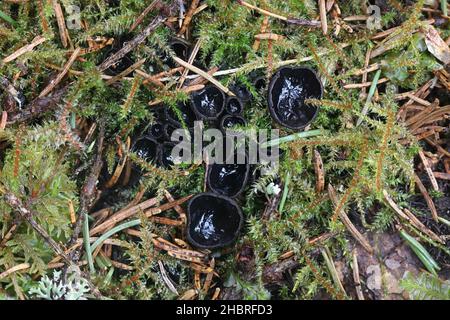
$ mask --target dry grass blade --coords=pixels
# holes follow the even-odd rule
[[[361,287],[361,283],[360,278],[358,261],[357,257],[357,253],[356,249],[354,249],[352,255],[353,262],[352,266],[353,272],[353,277],[355,285],[355,287],[358,299],[361,300],[365,300]]]
[[[325,35],[328,33],[328,29],[327,20],[326,1],[324,0],[319,0],[319,8],[321,25],[323,34]]]
[[[158,5],[160,4],[160,0],[155,0],[148,6],[144,9],[144,10],[139,16],[130,28],[130,30],[128,31],[132,32],[144,19],[147,14]]]
[[[323,166],[323,162],[319,152],[316,150],[314,150],[314,156],[313,158],[314,162],[314,166],[316,178],[316,191],[317,193],[321,193],[324,189],[325,183],[325,174]]]
[[[158,264],[160,269],[161,275],[163,279],[164,282],[171,292],[178,296],[179,294],[175,286],[169,276],[168,276],[163,264],[161,260],[158,260]]]
[[[22,263],[22,264],[17,265],[7,270],[0,274],[0,279],[2,279],[18,271],[30,268],[30,264],[26,263]]]
[[[174,60],[179,64],[184,67],[201,76],[206,79],[212,83],[220,89],[227,94],[231,96],[236,96],[229,89],[225,87],[218,81],[213,77],[211,76],[206,72],[192,65],[177,57],[173,57]]]
[[[2,60],[2,63],[7,63],[12,61],[16,59],[22,55],[33,50],[34,48],[47,40],[47,39],[41,36],[37,36],[31,43],[23,47],[22,47],[10,55],[6,57]]]

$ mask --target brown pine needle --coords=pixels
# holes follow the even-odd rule
[[[62,8],[58,0],[52,0],[52,3],[55,14],[57,21],[60,37],[62,43],[64,48],[68,48],[67,47],[69,43],[69,37],[68,32],[66,27],[65,18],[63,14]]]
[[[47,95],[48,94],[55,88],[68,72],[70,68],[75,61],[78,56],[81,49],[77,48],[72,54],[71,56],[64,66],[62,72],[59,73],[55,80],[51,81],[44,90],[40,93],[39,97],[41,98]]]
[[[47,39],[41,36],[37,36],[31,43],[23,47],[22,47],[7,57],[2,60],[2,63],[7,63],[12,61],[16,59],[20,56],[26,53],[31,51],[37,46],[42,43],[46,41]]]

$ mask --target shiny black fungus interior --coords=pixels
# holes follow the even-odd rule
[[[232,97],[228,99],[225,109],[228,114],[233,115],[241,114],[243,110],[243,104],[239,99],[235,97]]]
[[[151,125],[149,129],[149,133],[153,138],[157,139],[161,139],[164,135],[164,128],[163,124],[159,123],[154,123],[156,124]]]
[[[311,105],[305,104],[304,100],[312,98],[321,99],[323,89],[320,81],[314,71],[308,68],[292,68],[286,67],[278,70],[271,80],[269,88],[269,107],[272,117],[280,124],[288,128],[295,129],[302,129],[314,119],[318,111],[317,107]]]
[[[244,161],[238,160],[237,154],[235,155],[233,164],[213,164],[208,167],[208,171],[207,182],[210,190],[218,194],[230,197],[235,197],[244,191],[248,180],[250,168],[247,157],[243,154],[242,154]]]
[[[136,154],[139,158],[148,162],[153,161],[158,158],[159,152],[159,147],[158,143],[154,140],[148,137],[144,137],[137,140],[132,149],[132,152]]]
[[[194,110],[198,115],[201,118],[209,120],[213,120],[217,119],[222,112],[224,108],[225,104],[225,96],[223,92],[214,86],[206,86],[203,90],[192,95],[192,102]]]
[[[175,145],[176,144],[172,143],[167,142],[163,144],[161,150],[161,166],[165,168],[169,168],[173,166],[174,164],[172,154],[172,150]]]
[[[221,122],[221,128],[224,130],[232,128],[236,126],[244,126],[246,125],[246,121],[245,120],[242,116],[236,115],[237,116],[232,115],[228,115],[223,118]]]
[[[231,244],[237,237],[241,228],[243,218],[241,210],[238,206],[235,201],[229,198],[208,193],[204,193],[196,196],[191,199],[188,205],[188,228],[187,232],[189,242],[196,247],[213,249]]]
[[[165,109],[167,113],[167,119],[173,124],[180,127],[182,126],[181,120],[183,121],[188,128],[192,128],[194,125],[194,121],[197,120],[196,114],[193,111],[190,105],[185,103],[178,103],[176,111],[174,108],[167,106]]]

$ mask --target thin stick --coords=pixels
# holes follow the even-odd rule
[[[264,20],[263,21],[260,29],[260,33],[265,33],[267,29],[269,22],[269,18],[268,16],[264,16]],[[258,50],[260,46],[261,40],[256,38],[254,42],[253,47],[252,47],[254,51],[258,51]]]
[[[163,15],[159,15],[154,18],[146,28],[134,38],[130,41],[125,43],[123,47],[118,51],[112,55],[108,57],[105,61],[100,64],[97,69],[102,72],[110,67],[122,59],[126,54],[134,49],[143,42],[144,42],[147,37],[158,27],[165,22],[167,18],[162,16]]]
[[[192,64],[196,57],[199,51],[201,43],[202,42],[200,38],[196,43],[188,60],[188,64]],[[186,79],[186,77],[189,71],[189,69],[185,68],[179,81],[178,88],[179,89],[182,87]]]
[[[117,75],[113,77],[106,82],[107,85],[110,85],[118,81],[122,78],[123,78],[135,70],[139,68],[145,63],[146,59],[145,58],[138,61]]]
[[[70,265],[74,264],[73,263],[58,243],[55,242],[50,236],[45,229],[36,222],[33,217],[35,214],[25,207],[21,200],[13,194],[8,192],[4,196],[5,201],[15,212],[19,214],[20,217],[28,222],[32,227],[45,241],[55,252],[55,253],[59,255]]]
[[[63,69],[58,75],[55,80],[51,81],[43,91],[39,94],[39,98],[41,98],[47,95],[48,94],[55,88],[68,72],[70,68],[75,61],[81,49],[77,48],[72,54],[71,56],[64,66]]]
[[[190,7],[187,13],[183,22],[183,24],[180,30],[177,34],[179,36],[180,36],[185,33],[190,24],[191,21],[195,11],[197,8],[200,1],[201,0],[192,0]]]
[[[10,62],[14,60],[25,53],[32,51],[35,47],[42,43],[46,41],[47,39],[41,36],[37,36],[31,43],[23,47],[22,47],[7,57],[2,60],[2,63],[6,63]]]
[[[371,86],[373,82],[361,82],[363,83],[352,84],[348,84],[343,86],[344,89],[353,89],[366,88]],[[381,78],[377,83],[377,85],[388,82],[390,80],[387,78]]]
[[[373,254],[374,250],[367,239],[359,232],[350,220],[347,215],[342,208],[338,213],[343,223],[350,233],[361,245],[368,253]],[[334,188],[330,183],[328,186],[328,193],[332,203],[334,207],[337,207],[339,203],[338,202],[337,196]]]
[[[2,279],[13,273],[17,272],[18,271],[30,268],[30,264],[26,263],[21,263],[7,270],[0,274],[0,279]]]
[[[365,300],[361,287],[361,283],[360,279],[359,268],[358,262],[356,249],[354,249],[353,252],[352,257],[353,255],[353,266],[352,264],[354,283],[355,281],[355,287],[358,299],[361,300]]]
[[[144,10],[138,17],[131,27],[130,28],[129,32],[131,32],[142,22],[146,15],[160,3],[160,0],[155,0],[147,7]]]
[[[61,41],[65,49],[68,45],[69,40],[68,36],[68,32],[66,27],[65,20],[61,6],[57,0],[52,0],[52,5],[55,12],[55,14],[58,26]]]
[[[432,186],[435,191],[439,191],[439,187],[435,177],[434,178],[433,172],[429,164],[427,159],[422,150],[418,150],[420,151],[418,153],[422,163],[423,163],[425,170],[431,182]]]
[[[416,184],[424,197],[431,212],[433,218],[437,223],[438,221],[438,214],[435,206],[433,201],[425,187],[419,177],[414,172],[414,179],[416,183]],[[434,176],[433,177],[435,180]]]
[[[319,0],[319,7],[320,17],[323,34],[326,35],[328,31],[327,19],[326,14],[327,14],[326,9],[326,4],[325,0]]]
[[[245,1],[239,0],[237,2],[242,5],[250,9],[257,11],[262,14],[268,16],[285,21],[288,21],[288,18],[271,12],[260,8],[250,4]]]
[[[230,90],[221,84],[221,83],[211,76],[206,72],[192,65],[177,57],[173,57],[174,60],[179,64],[195,73],[196,73],[209,81],[215,85],[225,93],[229,95],[230,96],[236,96]]]

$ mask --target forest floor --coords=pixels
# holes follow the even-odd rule
[[[352,299],[450,299],[450,26],[447,0],[306,0],[302,1],[138,0],[2,0],[0,10],[0,299]],[[211,194],[213,173],[208,157],[196,162],[175,164],[170,156],[170,134],[177,128],[192,129],[193,121],[202,119],[204,129],[236,125],[233,130],[279,130],[280,138],[271,140],[272,147],[280,147],[280,161],[276,170],[262,163],[246,167],[245,179],[236,175],[223,187],[242,189],[232,198]],[[295,128],[293,118],[283,118],[273,105],[282,105],[283,90],[276,86],[285,73],[303,77],[297,87],[307,98],[300,113],[287,115],[308,119]],[[223,215],[213,222],[225,231],[212,240],[197,238],[194,212],[204,205]],[[196,98],[215,94],[211,109],[203,112]],[[201,113],[213,110],[210,118]]]

